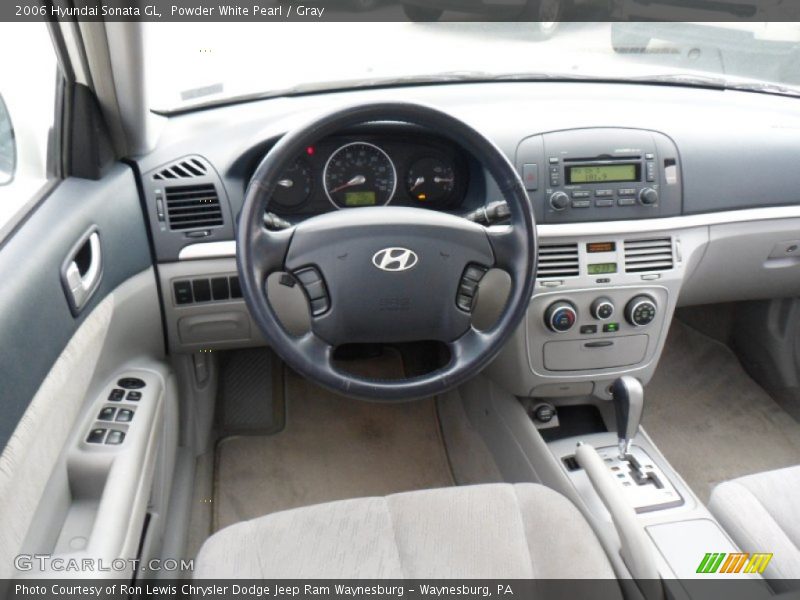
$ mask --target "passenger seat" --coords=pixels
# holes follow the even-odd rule
[[[711,495],[708,507],[744,553],[773,553],[763,577],[772,580],[771,586],[777,591],[800,589],[800,466],[786,468],[749,475],[717,485]]]

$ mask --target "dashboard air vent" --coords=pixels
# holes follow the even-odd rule
[[[540,244],[538,251],[538,259],[537,278],[564,277],[571,277],[579,275],[579,266],[578,247],[577,243],[569,243],[567,244]]]
[[[165,187],[165,197],[170,230],[205,229],[223,225],[223,219],[218,195],[214,184],[203,184],[201,185],[169,186]]]
[[[198,157],[188,157],[172,164],[160,170],[153,175],[153,180],[166,180],[187,179],[205,176],[208,172],[208,168]]]
[[[626,240],[624,244],[625,256],[625,272],[632,273],[669,270],[674,267],[673,256],[673,246],[671,237],[631,240]]]

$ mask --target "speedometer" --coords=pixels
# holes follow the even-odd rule
[[[348,208],[368,206],[381,206],[389,203],[395,193],[397,178],[395,166],[385,151],[375,145],[365,142],[354,142],[341,147],[332,154],[325,167],[323,176],[326,195],[333,205],[339,208]]]

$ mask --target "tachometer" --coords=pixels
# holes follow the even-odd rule
[[[333,153],[325,166],[323,178],[326,193],[332,204],[338,208],[349,208],[367,206],[379,206],[388,204],[395,192],[397,181],[396,169],[388,155],[380,147],[364,142],[355,142],[343,146]]]
[[[311,194],[313,177],[310,165],[304,159],[300,158],[289,168],[283,172],[273,193],[272,200],[278,207],[286,209],[294,209],[304,204]],[[270,206],[267,210],[272,210],[276,207]]]
[[[455,168],[453,164],[441,158],[429,157],[420,159],[413,163],[408,172],[407,179],[407,189],[411,197],[422,203],[433,204],[445,202],[452,193],[455,187]]]

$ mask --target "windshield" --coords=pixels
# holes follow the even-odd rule
[[[774,93],[796,93],[800,82],[800,23],[587,23],[485,22],[474,22],[238,23],[147,23],[145,28],[150,105],[154,110],[168,111],[243,97],[380,84],[419,79],[489,79],[497,77],[548,78],[657,79],[692,84],[758,87]],[[480,19],[479,15],[458,17]]]

